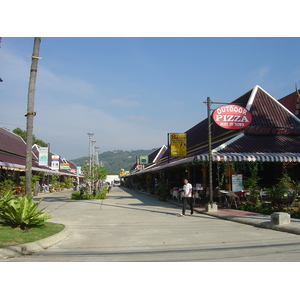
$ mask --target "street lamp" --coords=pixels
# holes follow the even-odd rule
[[[92,164],[91,157],[91,143],[92,135],[93,137],[94,133],[87,133],[87,134],[89,137],[89,173],[91,176],[91,162]],[[91,191],[91,187],[89,184],[89,192]]]
[[[98,158],[99,152],[99,146],[98,146],[96,147],[95,148],[95,162],[98,167],[99,165],[99,156]]]

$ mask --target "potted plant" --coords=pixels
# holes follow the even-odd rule
[[[244,184],[247,189],[248,191],[249,189],[249,201],[251,206],[257,206],[258,202],[259,189],[258,183],[261,179],[258,175],[258,167],[259,166],[255,165],[251,168],[250,173],[251,175],[244,180]]]
[[[296,197],[296,193],[295,190],[291,189],[290,187],[293,182],[290,177],[286,174],[284,174],[277,185],[272,186],[269,190],[268,188],[270,199],[273,205],[279,207],[281,210],[284,206],[288,206],[291,205]]]
[[[60,186],[61,190],[65,190],[64,189],[66,185],[64,182],[60,182]]]
[[[159,196],[159,200],[162,201],[166,201],[168,196],[168,188],[167,184],[159,184],[158,188]]]

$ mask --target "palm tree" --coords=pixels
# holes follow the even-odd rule
[[[34,44],[32,56],[31,55],[32,60],[30,74],[28,93],[27,112],[25,116],[27,117],[26,128],[26,169],[25,174],[26,178],[25,185],[25,191],[26,195],[30,196],[31,194],[32,159],[32,155],[33,133],[33,119],[35,115],[34,106],[35,87],[36,81],[37,70],[39,55],[39,50],[41,38],[35,37],[34,40]]]

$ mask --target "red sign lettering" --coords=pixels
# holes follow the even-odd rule
[[[252,120],[252,116],[250,112],[245,108],[241,106],[237,105],[233,105],[229,104],[230,105],[225,105],[218,108],[213,112],[213,119],[217,125],[218,125],[223,128],[232,130],[245,128],[246,127],[250,124]]]

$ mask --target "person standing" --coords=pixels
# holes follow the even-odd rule
[[[185,215],[185,212],[187,204],[188,203],[190,207],[191,212],[190,213],[192,216],[193,214],[193,201],[192,194],[193,188],[192,190],[192,185],[189,183],[187,178],[184,179],[184,184],[183,188],[184,194],[183,203],[182,214],[178,215],[181,216]]]

